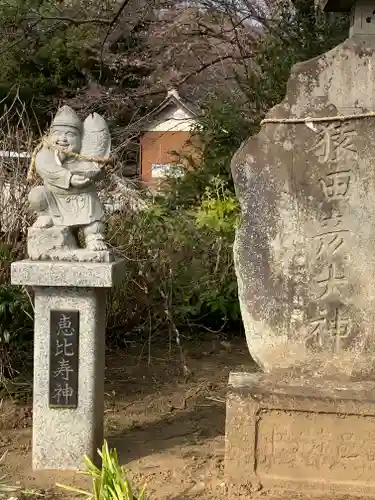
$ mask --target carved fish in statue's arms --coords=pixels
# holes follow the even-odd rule
[[[93,113],[87,117],[83,124],[83,136],[80,154],[86,156],[94,157],[109,158],[111,146],[111,141],[109,129],[104,119],[98,113]],[[94,178],[101,172],[100,165],[93,162],[81,160],[74,172],[83,175],[89,178]]]
[[[110,154],[111,144],[111,140],[109,130],[106,122],[98,113],[93,113],[87,117],[83,124],[83,136],[81,154],[92,156],[96,156],[108,158]]]

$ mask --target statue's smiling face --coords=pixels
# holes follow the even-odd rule
[[[81,148],[81,134],[76,128],[68,126],[59,125],[52,127],[51,133],[50,135],[52,143],[58,146],[67,150],[75,153],[79,153]]]

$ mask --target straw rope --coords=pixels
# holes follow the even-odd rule
[[[44,146],[50,149],[64,153],[68,157],[89,161],[96,163],[102,166],[113,165],[114,159],[109,157],[107,158],[103,157],[91,156],[83,154],[70,151],[66,151],[64,148],[50,142],[45,138],[36,146],[32,154],[30,165],[28,170],[27,179],[28,181],[32,181],[36,174],[36,157],[39,152]]]
[[[345,121],[375,117],[375,112],[368,112],[366,113],[346,115],[329,116],[317,117],[295,118],[266,118],[261,121],[261,125],[268,123],[281,124],[317,123],[322,122]]]

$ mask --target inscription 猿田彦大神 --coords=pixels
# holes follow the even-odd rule
[[[351,323],[350,319],[342,314],[342,310],[337,307],[334,310],[334,315],[330,318],[327,306],[323,305],[319,310],[319,314],[314,318],[310,320],[310,326],[311,328],[310,335],[316,337],[319,347],[323,347],[323,342],[326,336],[335,339],[336,344],[335,347],[335,351],[339,353],[342,339],[348,338],[351,332]]]
[[[321,220],[321,230],[313,238],[317,243],[316,254],[316,258],[319,259],[327,255],[331,257],[343,247],[346,242],[346,237],[350,231],[342,228],[342,220],[339,214],[335,213],[330,217],[326,217]]]
[[[353,122],[348,122],[334,121],[327,124],[317,124],[317,137],[314,146],[308,151],[316,154],[319,162],[324,164],[330,162],[340,162],[353,159],[357,157],[358,153],[353,141],[356,136],[356,131]]]
[[[352,326],[342,299],[342,294],[349,284],[346,276],[343,256],[346,249],[347,238],[350,234],[349,229],[343,225],[342,211],[350,199],[353,176],[351,167],[359,156],[353,140],[356,135],[355,129],[352,123],[333,122],[328,124],[319,126],[317,139],[311,151],[317,155],[319,163],[330,165],[331,170],[319,179],[319,185],[324,198],[320,205],[326,207],[325,216],[321,219],[319,229],[312,237],[315,250],[315,259],[320,269],[319,273],[314,277],[316,314],[308,319],[309,327],[307,342],[314,342],[316,347],[327,348],[337,353],[342,349],[344,340],[350,338]],[[339,164],[344,163],[346,168],[342,168]]]
[[[50,362],[49,385],[49,407],[76,408],[78,405],[78,381],[79,359],[79,311],[71,311],[53,310],[50,314]]]

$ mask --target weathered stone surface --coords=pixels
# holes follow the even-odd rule
[[[39,259],[40,260],[66,261],[73,262],[88,262],[97,263],[104,262],[108,263],[114,260],[113,256],[111,252],[107,250],[100,250],[94,251],[85,249],[68,250],[64,249],[60,250],[51,250],[50,252],[42,254]]]
[[[285,369],[335,377],[371,377],[374,372],[373,352],[375,345],[375,117],[316,122],[311,123],[307,117],[334,117],[338,115],[356,115],[375,110],[375,39],[371,37],[353,37],[324,55],[295,66],[288,84],[286,99],[271,111],[267,117],[280,119],[301,118],[303,123],[265,123],[258,135],[245,142],[232,160],[232,172],[243,215],[241,227],[237,231],[234,252],[242,314],[249,349],[254,359],[267,371]]]
[[[305,379],[283,380],[274,375],[232,373],[230,377],[227,404],[225,470],[227,483],[234,493],[239,492],[248,498],[253,491],[262,490],[262,495],[268,498],[267,489],[274,494],[279,491],[290,492],[285,498],[294,498],[297,493],[304,493],[308,499],[313,494],[331,498],[340,495],[351,495],[363,498],[363,494],[375,497],[375,386],[374,382],[336,384],[331,382]]]
[[[105,288],[110,288],[119,285],[122,281],[124,277],[125,267],[124,261],[119,261],[108,263],[96,263],[84,262],[80,263],[70,262],[22,260],[11,264],[11,278],[12,284],[36,287],[52,287]]]
[[[102,447],[103,440],[105,332],[106,306],[106,290],[101,288],[92,289],[80,288],[44,288],[36,287],[35,292],[34,361],[33,413],[32,464],[34,470],[63,469],[84,470],[83,456],[87,455],[91,460],[98,462],[97,449]],[[49,407],[49,366],[50,344],[50,310],[79,310],[80,318],[79,363],[78,408],[74,409],[58,409]]]
[[[58,251],[64,248],[73,250],[78,248],[77,243],[68,227],[63,227],[37,228],[31,227],[28,229],[27,248],[28,257],[33,260],[38,260],[43,259],[44,255],[45,255],[52,251]]]
[[[82,469],[84,454],[96,460],[97,456],[96,450],[102,446],[103,438],[105,335],[106,321],[106,293],[109,288],[119,285],[123,279],[125,267],[124,261],[108,263],[41,261],[25,260],[11,264],[12,284],[32,286],[35,293],[33,422],[33,469]],[[53,350],[51,344],[51,311],[75,311],[79,313],[78,380],[78,408],[53,408],[49,404],[50,354]],[[55,347],[59,350],[69,344],[69,337],[62,338],[62,343]],[[69,362],[69,351],[66,358]]]
[[[113,256],[111,252],[107,250],[95,251],[84,248],[79,248],[74,237],[69,228],[65,227],[54,226],[49,228],[40,228],[32,227],[28,229],[27,247],[28,257],[32,260],[55,260],[75,262],[113,262]]]

